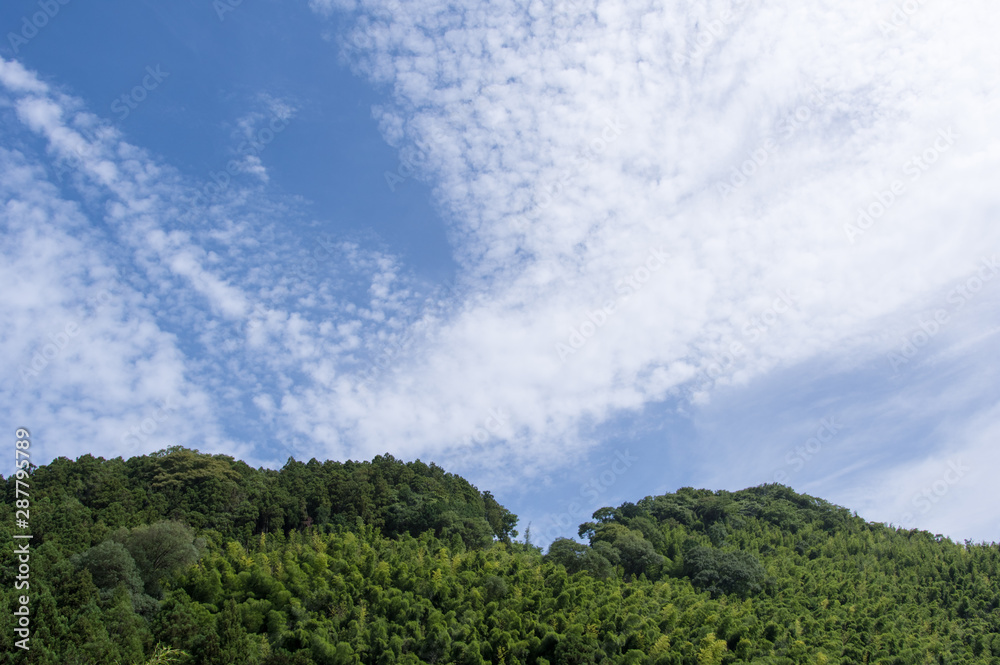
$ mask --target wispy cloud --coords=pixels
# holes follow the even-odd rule
[[[73,419],[110,442],[148,419],[173,442],[207,441],[272,462],[293,451],[344,458],[384,452],[518,470],[518,478],[542,476],[540,469],[563,465],[595,445],[594,427],[668,401],[689,414],[795,368],[814,367],[829,384],[870,371],[873,362],[891,376],[886,358],[1000,242],[994,182],[1000,163],[998,61],[991,43],[1000,19],[985,0],[955,6],[925,5],[887,32],[882,25],[894,7],[852,0],[809,10],[790,2],[708,1],[663,5],[610,1],[453,4],[310,0],[317,14],[338,16],[340,55],[389,96],[374,113],[385,138],[402,156],[420,153],[420,177],[433,186],[461,270],[448,297],[416,281],[398,256],[338,238],[302,236],[303,203],[268,194],[268,145],[295,119],[296,101],[261,95],[233,125],[233,154],[207,173],[188,179],[126,140],[112,127],[14,62],[0,62],[4,115],[44,141],[44,149],[5,152],[4,175],[11,183],[4,257],[28,245],[53,271],[30,275],[12,302],[30,292],[46,293],[42,310],[25,304],[5,337],[25,360],[66,327],[80,303],[105,289],[117,298],[51,359],[50,370],[98,366],[73,353],[113,355],[102,372],[65,375],[65,392],[36,393],[40,410],[66,408],[98,377],[115,399],[92,397]],[[997,293],[983,289],[974,316],[955,318],[909,366],[923,372],[950,355],[991,367]],[[890,410],[905,418],[925,403],[928,387],[908,400],[857,390],[849,407]],[[178,410],[198,409],[198,418],[155,418],[158,401],[172,396]],[[73,190],[57,190],[45,170],[53,165],[69,171]],[[36,233],[66,223],[95,235],[92,242],[69,230]],[[126,347],[79,345],[91,333]],[[10,404],[28,414],[27,397],[10,393]],[[934,371],[954,387],[969,376]],[[843,470],[857,463],[828,450]]]
[[[885,37],[880,30],[881,8],[853,1],[810,14],[790,4],[764,6],[750,2],[681,3],[666,8],[615,2],[537,3],[527,10],[503,1],[485,7],[371,2],[311,4],[319,10],[351,10],[355,26],[342,37],[342,48],[360,72],[391,87],[394,97],[377,112],[388,141],[425,149],[438,196],[449,212],[459,260],[481,286],[481,296],[440,329],[440,347],[428,347],[411,371],[425,378],[426,391],[414,397],[408,379],[382,389],[383,404],[419,403],[376,422],[358,422],[366,440],[389,440],[405,420],[421,431],[414,413],[470,403],[483,391],[518,414],[518,437],[506,445],[526,455],[539,440],[560,451],[580,434],[578,426],[679,394],[703,400],[716,385],[740,385],[774,368],[834,354],[863,363],[892,345],[881,333],[894,321],[902,321],[998,242],[990,180],[998,164],[997,135],[986,119],[997,114],[992,72],[969,68],[990,38],[981,21],[996,20],[987,5],[923,8],[900,32]],[[609,286],[635,268],[650,247],[663,247],[672,261],[566,363],[554,356],[592,311],[617,297]],[[895,179],[905,179],[908,187],[861,243],[851,244],[843,229]],[[742,331],[788,289],[797,293],[797,303],[750,342]],[[761,146],[772,146],[741,186],[721,197],[717,185]],[[953,137],[913,184],[913,160],[941,142],[941,131]],[[727,373],[709,370],[738,343],[740,356]],[[609,121],[619,128],[612,141],[602,135]]]
[[[337,289],[330,270],[318,271],[309,284],[290,271],[302,247],[285,231],[273,231],[283,206],[262,199],[262,191],[237,184],[192,207],[192,183],[129,143],[110,124],[85,111],[79,101],[44,84],[14,61],[0,63],[0,82],[10,95],[2,101],[5,114],[45,140],[45,155],[8,150],[2,153],[5,192],[4,265],[12,288],[4,293],[11,315],[3,335],[10,376],[23,376],[22,385],[6,387],[11,412],[35,421],[52,443],[51,456],[72,453],[75,437],[101,443],[105,455],[130,454],[182,442],[274,463],[315,438],[288,438],[282,447],[269,446],[286,422],[274,422],[274,403],[292,404],[283,394],[291,385],[314,377],[326,390],[342,365],[359,365],[359,331],[384,330],[407,306],[405,292],[395,289],[399,268],[394,258],[341,242],[331,265],[343,265]],[[243,129],[254,132],[261,117],[287,119],[293,111],[287,104],[266,98],[269,116],[246,116]],[[47,181],[44,161],[59,167],[60,178],[70,172],[78,202]],[[158,421],[152,416],[165,402],[185,416]],[[158,426],[138,437],[132,426],[150,419]],[[261,435],[252,423],[263,419],[273,434]],[[326,314],[339,311],[347,313],[334,325]],[[331,436],[321,440],[334,446],[338,439]]]

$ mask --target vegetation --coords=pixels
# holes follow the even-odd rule
[[[599,510],[578,532],[587,544],[560,538],[546,552],[514,540],[516,517],[463,479],[419,462],[404,464],[387,455],[363,463],[290,462],[280,471],[256,470],[231,458],[177,448],[133,459],[61,458],[31,473],[31,651],[13,648],[14,616],[7,610],[0,621],[0,662],[246,665],[493,663],[770,664],[1000,664],[1000,547],[966,543],[865,522],[847,510],[779,485],[767,485],[732,493],[690,489]],[[9,547],[0,551],[0,589],[8,608],[14,608],[16,558]],[[14,515],[14,482],[0,482],[5,499],[0,533],[9,543]]]

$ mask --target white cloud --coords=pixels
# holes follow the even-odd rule
[[[263,183],[268,183],[270,178],[262,156],[267,147],[287,126],[298,110],[289,100],[281,99],[265,93],[259,93],[253,101],[251,110],[237,119],[233,133],[234,145],[232,152],[233,157],[219,173],[227,173],[231,177],[241,173],[254,176]]]
[[[10,317],[1,333],[10,376],[25,375],[24,385],[7,387],[11,416],[45,434],[49,457],[78,454],[74,440],[88,441],[106,455],[137,453],[179,443],[270,461],[288,455],[289,450],[253,450],[231,433],[239,430],[243,395],[266,388],[279,391],[290,383],[290,375],[329,351],[335,357],[341,329],[345,348],[357,345],[349,327],[324,331],[320,321],[287,310],[304,301],[314,310],[334,310],[325,280],[318,291],[285,271],[293,250],[286,238],[260,243],[251,228],[261,221],[239,211],[248,199],[258,215],[274,214],[274,205],[255,198],[254,191],[232,187],[227,205],[191,209],[186,182],[122,139],[113,128],[81,110],[79,101],[53,90],[18,67],[3,61],[0,81],[14,96],[3,101],[29,129],[45,138],[50,159],[64,177],[67,168],[90,204],[82,208],[47,181],[37,156],[6,150],[0,163],[6,194],[3,242],[5,283],[13,287],[3,293]],[[291,107],[271,99],[274,113],[287,119]],[[358,261],[382,262],[377,255],[354,249]],[[400,304],[376,304],[369,316]],[[257,337],[266,334],[266,347]]]
[[[878,29],[879,9],[857,1],[809,14],[789,3],[765,7],[749,2],[682,3],[668,8],[620,2],[533,4],[527,15],[511,3],[459,7],[432,3],[404,4],[366,1],[344,48],[368,77],[393,84],[393,103],[378,110],[387,141],[413,144],[425,153],[437,195],[449,210],[463,267],[482,284],[480,295],[436,332],[436,340],[371,398],[376,416],[357,421],[361,439],[383,446],[403,432],[417,449],[463,435],[487,403],[507,405],[521,434],[508,443],[517,454],[537,455],[538,445],[571,446],[580,423],[643,407],[680,388],[704,400],[706,370],[739,341],[738,372],[727,372],[719,381],[742,383],[773,368],[833,353],[865,359],[887,350],[878,332],[888,323],[905,319],[949,281],[969,270],[998,239],[990,181],[999,161],[993,70],[971,67],[991,38],[986,24],[997,19],[985,3],[960,9],[927,6],[886,39]],[[607,300],[616,298],[614,284],[637,269],[649,247],[665,246],[673,261],[618,310],[568,362],[560,363],[554,348]],[[797,304],[750,344],[741,330],[783,290],[795,292]],[[851,244],[844,229],[881,197],[887,210]],[[750,175],[725,198],[718,187],[743,167]],[[749,161],[762,145],[768,154],[761,165]]]
[[[200,421],[197,434],[210,443],[220,438],[210,399],[186,379],[183,355],[177,348],[175,339],[157,328],[142,304],[142,297],[123,280],[116,267],[107,263],[108,240],[90,227],[76,205],[61,199],[58,190],[43,179],[43,173],[17,152],[0,151],[4,204],[0,217],[4,229],[0,280],[6,285],[0,294],[5,315],[0,331],[4,373],[10,378],[1,389],[8,419],[35,431],[36,452],[49,457],[80,454],[83,441],[99,443],[91,452],[108,457],[146,452],[169,445],[174,437],[194,436],[191,418],[169,417],[180,408]],[[164,400],[172,406],[161,418],[141,428]],[[141,427],[136,433],[128,433],[131,426]]]
[[[0,76],[3,80],[5,85],[10,89],[17,92],[31,92],[35,93],[44,92],[46,88],[45,84],[38,80],[36,76],[27,70],[18,61],[12,61],[0,60]]]
[[[267,244],[243,236],[243,228],[277,228],[294,213],[250,185],[232,186],[210,206],[188,206],[184,180],[88,117],[69,99],[39,83],[16,64],[4,62],[0,75],[23,124],[47,139],[50,151],[111,200],[107,222],[133,262],[156,333],[184,329],[177,376],[213,399],[221,421],[260,424],[290,433],[283,442],[341,459],[381,453],[467,460],[469,450],[494,466],[531,459],[522,474],[565,463],[591,445],[591,427],[668,399],[709,406],[719,387],[742,390],[786,367],[814,366],[838,376],[883,359],[909,330],[1000,244],[994,177],[1000,166],[996,50],[991,46],[1000,19],[985,0],[957,6],[927,5],[886,36],[878,23],[892,8],[853,0],[822,8],[728,0],[663,4],[609,1],[468,3],[311,0],[316,12],[350,11],[344,52],[363,74],[393,91],[375,115],[388,142],[424,155],[422,171],[445,213],[461,270],[452,307],[440,307],[393,256],[344,243],[323,244],[328,264],[308,280],[290,270],[300,246],[314,252],[315,240],[280,237]],[[955,320],[932,353],[913,361],[923,367],[996,329],[996,292],[983,291],[977,317]],[[296,110],[291,102],[265,97],[236,124],[238,138],[250,140],[273,118],[285,123]],[[501,430],[483,428],[496,408],[509,416]],[[904,416],[919,404],[877,396]],[[995,368],[980,344],[960,353]],[[267,173],[257,151],[249,169],[266,183]],[[649,251],[663,249],[666,264],[652,270]]]

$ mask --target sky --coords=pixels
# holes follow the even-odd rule
[[[689,486],[733,490],[775,481],[850,508],[867,519],[967,540],[1000,542],[1000,383],[1000,48],[1000,8],[994,2],[723,0],[682,1],[198,0],[9,0],[0,7],[0,362],[0,423],[30,429],[35,464],[63,456],[132,457],[177,444],[275,469],[294,459],[369,459],[379,454],[436,463],[493,492],[540,544],[572,536],[594,510]]]

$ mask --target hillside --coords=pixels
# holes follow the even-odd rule
[[[4,603],[1,662],[62,664],[159,662],[266,665],[434,663],[626,663],[643,664],[1000,663],[1000,547],[952,542],[921,531],[906,531],[866,522],[843,508],[774,484],[729,493],[690,489],[599,510],[579,531],[588,544],[558,539],[547,552],[515,539],[516,516],[468,482],[435,466],[381,456],[369,462],[289,462],[279,471],[254,469],[229,457],[173,448],[153,455],[109,461],[87,455],[73,461],[61,458],[30,473],[30,591],[14,590],[19,561],[10,546],[0,554]],[[18,597],[30,592],[30,652],[14,647]],[[4,499],[0,534],[14,544],[15,481],[1,483]]]

